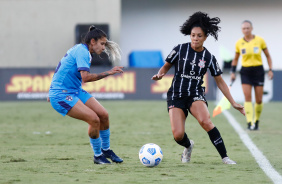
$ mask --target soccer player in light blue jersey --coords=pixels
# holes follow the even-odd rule
[[[104,107],[93,97],[81,87],[82,82],[91,82],[99,80],[111,75],[119,73],[123,73],[122,67],[116,66],[110,70],[99,74],[90,73],[91,58],[91,53],[101,54],[102,52],[106,52],[109,56],[111,60],[120,60],[120,50],[118,45],[114,42],[108,40],[106,34],[101,30],[91,25],[88,32],[84,38],[83,43],[75,45],[75,46],[68,50],[64,57],[62,58],[57,67],[54,74],[49,91],[49,97],[47,100],[51,102],[52,107],[58,112],[64,116],[67,115],[73,118],[83,120],[89,124],[88,131],[91,146],[94,152],[94,164],[108,164],[112,163],[106,158],[110,158],[113,162],[120,163],[124,161],[114,153],[110,148],[110,139],[109,118],[108,113]]]

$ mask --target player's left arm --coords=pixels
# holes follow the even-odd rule
[[[219,76],[214,76],[214,78],[218,87],[221,91],[231,104],[233,107],[239,111],[244,115],[245,115],[245,111],[243,106],[239,104],[236,103],[233,98],[230,92],[229,88],[223,79],[221,75],[217,75]]]
[[[80,72],[82,79],[82,80],[84,83],[89,82],[96,81],[104,78],[110,75],[113,75],[117,73],[123,73],[123,72],[122,68],[124,67],[119,66],[115,66],[115,67],[108,71],[103,72],[98,74],[92,73],[91,73],[88,71],[81,70]]]
[[[263,51],[267,59],[267,60],[269,67],[268,75],[269,79],[273,79],[272,63],[272,61],[271,57],[267,48],[266,48],[264,49],[263,50]]]

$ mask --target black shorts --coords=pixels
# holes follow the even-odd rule
[[[193,102],[198,101],[204,101],[208,107],[208,104],[204,96],[202,95],[195,95],[193,96],[187,96],[179,98],[176,98],[172,100],[171,97],[168,98],[167,103],[167,107],[168,111],[172,108],[178,108],[182,109],[186,117],[188,116],[188,110],[191,114],[190,109],[190,108]]]
[[[261,65],[262,66],[248,67],[242,67],[240,72],[241,76],[241,83],[244,84],[249,84],[253,86],[263,86],[264,84],[264,78],[265,74],[263,66]]]

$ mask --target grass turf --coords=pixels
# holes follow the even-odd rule
[[[223,138],[230,158],[237,161],[238,165],[223,165],[218,153],[211,143],[207,134],[190,114],[186,122],[186,131],[190,139],[196,141],[192,156],[191,164],[181,164],[180,158],[183,148],[176,144],[173,139],[165,101],[100,101],[110,114],[111,142],[111,148],[124,159],[124,163],[108,165],[94,165],[92,161],[93,154],[87,134],[87,124],[81,121],[67,117],[63,117],[52,109],[48,102],[0,102],[0,148],[0,183],[105,183],[203,183],[232,183],[245,184],[272,183],[270,179],[265,175],[233,129],[222,114],[212,118],[213,123],[217,126]],[[270,103],[265,104],[261,120],[261,130],[254,132],[249,132],[250,136],[278,172],[282,173],[281,144],[282,135],[279,117],[281,103]],[[159,166],[152,168],[148,168],[139,163],[138,152],[142,145],[151,142],[158,144],[162,149],[164,157]],[[230,111],[241,124],[245,128],[245,118],[232,108]],[[208,108],[212,112],[214,105],[211,101]]]

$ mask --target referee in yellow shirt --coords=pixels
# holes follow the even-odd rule
[[[232,62],[231,73],[231,80],[235,80],[236,78],[235,72],[239,57],[242,56],[241,62],[242,66],[240,73],[241,75],[241,79],[242,87],[245,98],[244,108],[245,108],[247,123],[247,127],[250,131],[254,122],[256,124],[252,130],[258,130],[259,126],[259,120],[263,107],[262,99],[263,95],[264,77],[265,72],[264,71],[263,64],[261,56],[261,52],[263,51],[267,59],[269,67],[268,75],[269,79],[273,79],[272,65],[272,61],[264,39],[256,35],[252,34],[253,27],[251,22],[248,20],[243,21],[241,26],[244,37],[240,39],[236,42],[236,49],[235,56]],[[254,87],[255,93],[255,104],[253,110],[252,99],[252,87]]]

